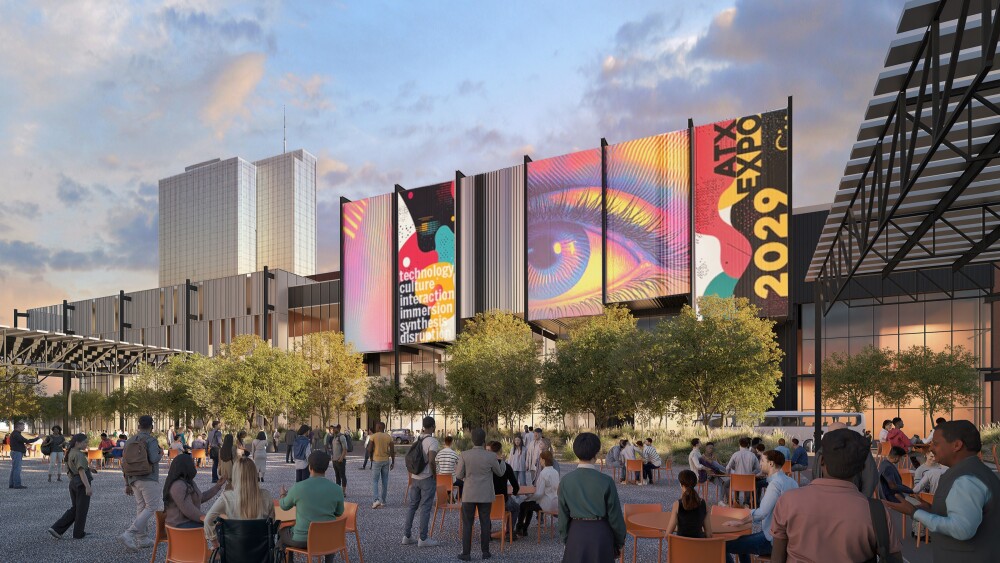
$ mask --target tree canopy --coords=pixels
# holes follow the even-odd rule
[[[27,367],[13,366],[10,367],[0,367],[0,420],[11,421],[17,421],[35,418],[40,412],[40,402],[36,384],[36,370]]]
[[[923,413],[933,422],[936,414],[953,409],[958,403],[975,400],[980,394],[980,376],[977,368],[977,358],[961,346],[947,348],[940,352],[934,352],[925,346],[914,346],[899,353],[896,358],[898,379],[909,384],[915,391],[915,395],[921,399]]]
[[[363,362],[363,355],[354,351],[353,346],[345,342],[343,332],[322,332],[306,335],[298,350],[311,370],[305,384],[301,388],[302,398],[296,401],[300,417],[305,418],[311,413],[317,413],[325,430],[334,413],[352,410],[363,404],[368,390],[368,382],[367,372]]]
[[[854,412],[863,412],[870,407],[870,401],[886,380],[892,378],[894,357],[890,350],[868,346],[852,356],[839,353],[832,354],[824,363],[822,377],[824,399]]]

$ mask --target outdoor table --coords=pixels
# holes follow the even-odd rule
[[[752,531],[751,523],[738,527],[723,526],[725,522],[736,519],[725,515],[709,514],[709,518],[714,536],[741,536],[750,534]],[[656,529],[664,531],[668,528],[671,512],[667,511],[661,512],[653,512],[636,514],[629,517],[628,521],[635,525]]]
[[[274,499],[274,508],[275,514],[274,519],[282,523],[278,527],[281,528],[293,526],[296,519],[296,510],[294,506],[291,509],[287,510],[282,509],[279,503],[279,499]]]

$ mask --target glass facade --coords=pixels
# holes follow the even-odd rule
[[[316,186],[316,158],[305,150],[297,150],[256,162],[257,188],[257,217],[256,262],[259,270],[265,265],[272,269],[281,269],[303,276],[316,274],[317,248]]]

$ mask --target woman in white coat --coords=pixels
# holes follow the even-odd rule
[[[260,477],[260,482],[264,482],[264,476],[266,471],[267,449],[268,444],[265,432],[260,431],[254,440],[252,441],[250,451],[252,459],[256,467]]]

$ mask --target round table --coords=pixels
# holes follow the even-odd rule
[[[636,514],[627,518],[629,522],[636,525],[665,531],[669,525],[671,514],[668,510],[663,512],[653,512]],[[735,519],[729,516],[710,514],[709,517],[713,533],[713,536],[741,536],[750,534],[752,531],[752,527],[749,523],[739,527],[733,527],[725,526],[724,523]]]

